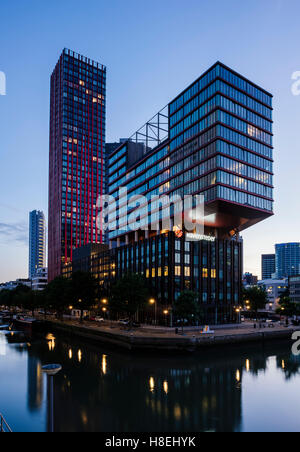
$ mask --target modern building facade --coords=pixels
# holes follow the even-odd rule
[[[103,65],[65,48],[51,76],[50,125],[49,184],[49,214],[48,261],[49,281],[62,273],[64,268],[72,261],[73,250],[88,243],[101,243],[103,239],[102,229],[97,229],[96,218],[98,213],[97,198],[105,189],[105,150],[106,86],[106,69]]]
[[[258,282],[258,286],[262,288],[266,291],[268,298],[268,302],[266,306],[266,310],[275,312],[277,308],[279,308],[280,295],[282,295],[288,288],[288,280],[289,279],[285,278],[280,280],[275,279],[271,279],[263,280]]]
[[[297,276],[293,276],[289,277],[289,295],[292,303],[300,303],[300,275],[295,275]]]
[[[35,210],[29,213],[29,272],[29,279],[33,278],[39,269],[45,267],[46,263],[46,226],[44,212]]]
[[[39,291],[44,290],[48,282],[48,273],[47,268],[41,268],[39,269],[38,269],[35,275],[32,279],[32,290],[37,291]]]
[[[275,244],[276,258],[276,278],[280,279],[298,275],[300,274],[300,243],[285,243],[281,244]]]
[[[262,270],[261,269],[262,275],[262,280],[268,279],[272,279],[275,275],[276,269],[276,259],[275,254],[266,254],[262,255],[262,260],[261,264]]]
[[[273,157],[272,134],[272,95],[220,63],[217,63],[180,94],[129,139],[124,141],[109,157],[109,200],[108,204],[109,250],[95,255],[91,261],[91,268],[102,284],[130,272],[136,272],[145,276],[163,312],[172,312],[172,304],[184,289],[196,290],[205,318],[209,321],[233,321],[236,307],[241,303],[241,292],[243,269],[243,243],[239,233],[273,214]],[[183,201],[179,210],[175,198]],[[183,219],[189,218],[189,228]]]

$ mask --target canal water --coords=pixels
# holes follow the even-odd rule
[[[47,381],[41,370],[42,364],[59,363],[63,369],[54,382],[55,431],[62,432],[183,432],[300,431],[300,359],[291,355],[291,343],[277,343],[259,344],[237,348],[231,347],[189,355],[174,356],[131,354],[51,333],[33,337],[25,337],[0,331],[0,410],[15,432],[43,432],[49,429]]]

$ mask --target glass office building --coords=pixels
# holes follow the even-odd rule
[[[300,275],[300,243],[285,243],[283,244],[279,244],[275,245],[276,257],[276,276],[278,279],[287,278],[293,276]]]
[[[50,281],[62,273],[72,260],[73,250],[89,243],[102,243],[104,238],[102,230],[97,228],[96,219],[98,213],[97,204],[97,197],[105,191],[105,146],[106,90],[106,69],[103,65],[65,48],[51,76],[49,178],[49,238],[48,243],[49,277]]]
[[[122,207],[122,201],[118,199],[119,186],[126,186],[129,195],[143,195],[148,198],[165,194],[182,196],[201,193],[205,198],[207,216],[206,223],[207,229],[219,238],[225,238],[243,230],[273,214],[273,173],[272,96],[268,93],[218,62],[207,72],[181,94],[110,156],[109,175],[109,193],[117,199],[117,219],[110,234],[111,242],[119,238],[119,243],[126,243],[127,228],[122,226],[127,223],[126,212]],[[149,212],[145,212],[142,222],[143,226],[150,223]],[[163,213],[158,213],[159,220],[163,219]],[[136,146],[143,146],[143,151],[139,150]]]
[[[275,277],[276,267],[276,261],[275,254],[264,254],[266,255],[262,255],[262,280],[271,279]]]
[[[174,301],[184,289],[196,290],[207,321],[233,321],[235,309],[241,302],[241,284],[243,272],[243,245],[240,232],[273,215],[273,164],[272,95],[222,64],[218,62],[173,100],[133,135],[109,155],[108,180],[110,200],[115,200],[115,213],[109,209],[109,242],[111,257],[111,267],[103,263],[105,270],[101,274],[101,255],[93,257],[94,272],[99,278],[101,283],[129,272],[135,272],[145,275],[162,309],[171,308]],[[204,200],[204,212],[201,219],[203,234],[196,234],[198,217],[192,219],[196,230],[188,231],[178,223],[178,216],[173,204],[160,201],[162,197],[183,197],[201,195]],[[136,206],[128,202],[133,196],[144,197]],[[192,212],[197,205],[193,199],[184,212]],[[170,216],[169,228],[165,227],[165,219]]]

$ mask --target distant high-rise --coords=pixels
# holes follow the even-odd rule
[[[271,279],[275,276],[276,267],[275,262],[275,254],[264,254],[266,255],[262,255],[262,280]]]
[[[46,229],[44,213],[40,211],[35,210],[29,213],[29,278],[33,278],[36,274],[37,270],[46,266]]]
[[[300,243],[285,243],[283,244],[279,244],[275,245],[276,253],[276,278],[281,279],[286,278],[300,274]]]
[[[50,281],[63,272],[65,266],[72,261],[73,249],[91,243],[102,243],[104,239],[102,231],[97,228],[96,219],[98,214],[97,205],[97,197],[105,191],[105,128],[106,106],[106,69],[103,65],[69,50],[64,49],[54,70],[51,79],[50,131],[49,176],[49,206],[48,273]]]

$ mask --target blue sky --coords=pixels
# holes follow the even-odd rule
[[[275,216],[244,233],[245,245],[245,270],[260,274],[260,254],[273,251],[274,242],[300,241],[299,221],[300,165],[300,98],[291,94],[292,73],[300,70],[299,37],[300,0],[226,0],[153,0],[149,3],[145,0],[54,0],[47,2],[36,0],[7,0],[0,3],[0,71],[5,72],[7,79],[7,96],[0,96],[0,282],[27,276],[28,246],[28,214],[31,209],[43,209],[47,214],[48,180],[49,78],[62,49],[68,47],[106,65],[108,72],[107,141],[130,135],[218,59],[274,94],[275,170]]]

